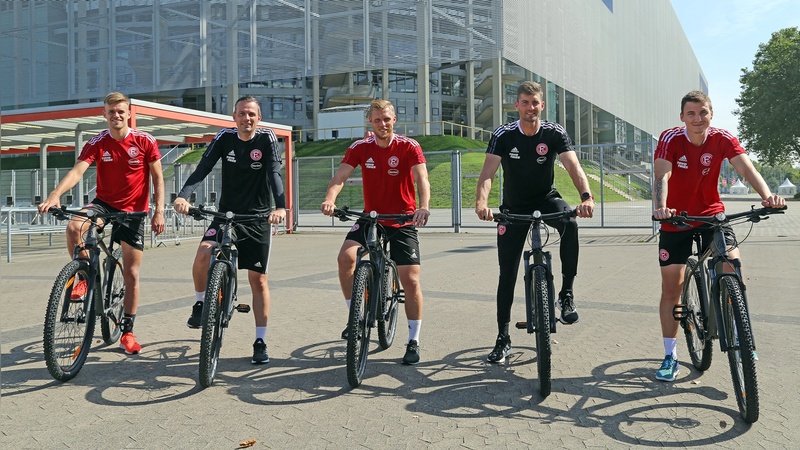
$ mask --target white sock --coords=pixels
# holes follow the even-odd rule
[[[409,336],[409,342],[412,340],[416,340],[419,344],[419,337],[421,325],[421,319],[419,320],[408,320]]]
[[[256,339],[262,339],[262,341],[266,342],[267,327],[266,326],[260,327],[261,326],[256,326]]]
[[[204,300],[205,295],[205,291],[195,291],[195,294],[196,302],[203,302]]]
[[[673,359],[677,359],[677,354],[676,350],[677,342],[677,338],[667,338],[663,338],[665,351],[665,355],[672,355]]]
[[[345,299],[346,307],[347,305],[347,310],[349,311],[351,304],[351,299],[347,298],[349,299]]]

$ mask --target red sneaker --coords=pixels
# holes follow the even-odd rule
[[[71,300],[80,300],[86,295],[87,289],[87,284],[85,280],[81,279],[74,284],[72,288],[71,296]]]
[[[120,348],[123,349],[126,354],[138,354],[141,349],[141,345],[137,341],[133,333],[131,332],[127,332],[122,335],[120,342]]]

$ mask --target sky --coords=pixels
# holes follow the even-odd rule
[[[783,28],[800,27],[800,1],[796,0],[670,0],[706,78],[713,107],[712,126],[726,129],[738,135],[738,118],[731,112],[738,107],[735,100],[740,95],[741,87],[739,80],[742,68],[751,69],[759,44],[767,43],[773,33]]]

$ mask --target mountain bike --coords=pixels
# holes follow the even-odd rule
[[[657,220],[690,229],[706,223],[713,231],[713,242],[703,251],[699,230],[693,237],[695,250],[687,262],[680,302],[673,309],[673,316],[682,326],[693,366],[698,370],[705,371],[710,367],[712,359],[712,339],[719,339],[720,350],[727,353],[738,406],[742,418],[749,423],[757,422],[759,414],[759,397],[756,372],[756,347],[749,313],[745,287],[741,273],[741,260],[729,258],[729,251],[739,246],[745,240],[729,242],[724,231],[724,226],[747,222],[756,223],[767,219],[769,214],[783,214],[783,209],[751,207],[751,210],[733,214],[719,213],[713,216],[689,216],[685,212],[667,219]]]
[[[237,267],[238,253],[234,225],[268,220],[269,213],[249,214],[239,214],[231,212],[221,212],[200,207],[190,207],[187,214],[197,220],[216,218],[221,220],[219,245],[214,250],[208,272],[208,278],[203,306],[199,374],[200,383],[204,388],[212,385],[217,369],[220,351],[225,333],[235,312],[250,313],[250,306],[246,304],[237,304]]]
[[[364,220],[365,225],[363,230],[367,246],[359,248],[354,277],[347,329],[347,352],[346,357],[348,382],[353,387],[357,387],[361,384],[366,368],[371,330],[377,325],[379,346],[385,350],[392,345],[396,330],[399,304],[405,302],[405,295],[399,281],[396,264],[389,256],[386,231],[380,221],[393,220],[403,224],[412,219],[414,215],[404,214],[379,214],[374,211],[368,213],[352,211],[345,207],[334,210],[334,215],[342,221],[346,221],[352,218]]]
[[[494,220],[501,224],[512,222],[530,222],[528,238],[529,249],[523,252],[526,322],[517,322],[516,327],[520,329],[526,329],[529,334],[535,334],[537,353],[537,367],[539,379],[539,393],[545,399],[551,392],[551,356],[552,352],[550,334],[556,333],[555,292],[552,270],[552,256],[550,252],[542,250],[549,242],[549,230],[545,225],[545,221],[564,220],[577,216],[577,210],[567,210],[559,212],[544,214],[539,211],[529,214],[511,214],[503,211],[494,214]],[[543,230],[546,235],[544,241],[542,237]]]
[[[46,312],[43,335],[44,354],[48,371],[55,380],[68,381],[78,374],[85,362],[92,343],[95,326],[95,317],[99,317],[103,339],[106,344],[112,344],[118,340],[122,332],[120,325],[124,309],[125,283],[123,273],[122,248],[114,246],[113,239],[107,247],[104,241],[104,229],[112,222],[123,223],[128,219],[146,217],[147,212],[127,212],[99,213],[93,210],[69,210],[63,205],[60,209],[52,206],[48,211],[58,220],[66,220],[72,217],[85,217],[88,225],[83,243],[75,247],[72,260],[61,269],[52,287]],[[105,256],[102,267],[100,263],[101,254]]]

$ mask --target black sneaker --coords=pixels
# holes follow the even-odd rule
[[[407,345],[406,352],[402,360],[402,364],[411,365],[417,364],[420,360],[420,355],[418,342],[415,340],[410,340]]]
[[[194,329],[202,327],[202,320],[203,302],[197,301],[193,306],[191,315],[187,322],[187,326]]]
[[[256,364],[265,364],[269,362],[269,357],[267,351],[267,347],[264,341],[260,338],[255,340],[253,347],[253,355],[251,363]]]
[[[341,339],[346,340],[348,339],[349,333],[349,325],[346,325],[346,326],[342,332],[341,335]]]
[[[559,301],[560,306],[561,310],[561,317],[560,321],[565,324],[573,324],[578,322],[579,318],[574,302],[572,291],[568,291],[560,296]]]
[[[511,350],[511,341],[509,336],[498,335],[494,349],[490,353],[487,358],[487,362],[498,363],[503,363],[506,357],[510,354]]]

